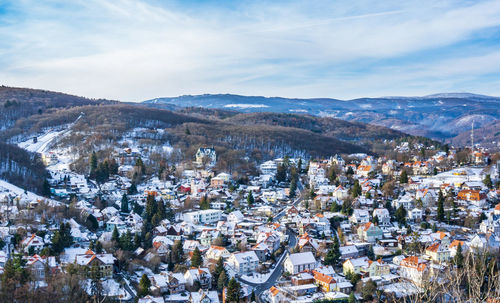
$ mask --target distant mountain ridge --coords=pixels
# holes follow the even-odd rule
[[[492,127],[500,118],[500,98],[490,96],[467,93],[441,93],[418,97],[399,97],[361,98],[349,100],[345,100],[326,98],[315,98],[309,99],[255,96],[246,96],[227,94],[186,95],[177,97],[157,98],[142,102],[148,106],[163,108],[201,107],[213,109],[228,109],[248,113],[253,112],[304,113],[324,117],[330,117],[350,121],[367,123],[387,127],[413,135],[425,136],[437,139],[446,140],[459,144],[468,144],[467,140],[453,140],[453,138],[471,129],[472,121],[475,125],[476,142],[494,146],[500,141],[500,135],[492,136],[483,132],[490,132]]]

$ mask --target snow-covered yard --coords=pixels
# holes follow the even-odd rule
[[[253,273],[249,275],[245,275],[241,276],[242,279],[252,283],[263,283],[267,281],[271,275],[272,274],[272,270],[271,272],[264,274],[257,273]]]

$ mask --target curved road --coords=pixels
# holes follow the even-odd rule
[[[283,273],[283,263],[285,259],[291,248],[295,247],[297,240],[296,236],[294,232],[290,230],[288,230],[287,234],[289,237],[286,249],[283,253],[275,266],[273,273],[269,277],[266,282],[259,283],[249,282],[241,278],[237,278],[243,283],[254,287],[254,291],[257,299],[257,301],[261,302],[261,296],[263,292],[271,288],[276,282]],[[273,217],[273,222],[276,222],[284,216],[286,211],[286,208]],[[301,195],[299,190],[299,195],[291,205],[296,206],[301,202]],[[302,186],[301,182],[299,182],[297,187],[301,188]]]

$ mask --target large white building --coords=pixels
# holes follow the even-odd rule
[[[256,269],[259,263],[259,259],[254,251],[245,251],[247,252],[234,253],[229,257],[227,263],[231,265],[238,274],[243,275],[250,273],[255,272]]]
[[[206,209],[208,210],[203,210],[185,213],[184,216],[184,221],[194,224],[212,224],[217,222],[221,220],[221,216],[223,212],[220,210],[210,209]]]
[[[300,253],[289,254],[286,258],[284,262],[284,267],[286,271],[292,274],[296,274],[303,271],[308,270],[313,270],[316,266],[316,261],[314,255],[310,252],[306,252]]]

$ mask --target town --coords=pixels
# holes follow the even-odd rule
[[[398,302],[409,299],[413,302],[428,302],[429,290],[433,289],[432,295],[442,298],[462,296],[459,282],[456,290],[449,287],[445,293],[437,291],[442,284],[453,284],[460,270],[464,280],[488,276],[485,295],[481,285],[469,287],[471,292],[481,291],[484,298],[498,297],[499,286],[498,268],[490,272],[490,264],[497,264],[500,246],[500,157],[479,148],[458,151],[447,147],[443,150],[401,143],[395,151],[406,161],[364,154],[335,155],[326,159],[279,158],[260,163],[255,175],[239,175],[217,170],[218,155],[215,147],[201,147],[190,161],[161,166],[156,174],[148,174],[148,154],[138,146],[116,148],[111,157],[102,160],[94,150],[87,159],[88,175],[72,172],[70,151],[47,147],[54,136],[50,135],[20,144],[25,149],[42,151],[42,158],[52,176],[46,183],[47,199],[0,180],[1,251],[0,262],[2,269],[1,291],[15,297],[21,292],[38,296],[49,295],[59,287],[57,294],[80,301],[85,296],[92,302],[184,303],[253,302]],[[478,273],[465,272],[472,263],[480,267]]]

